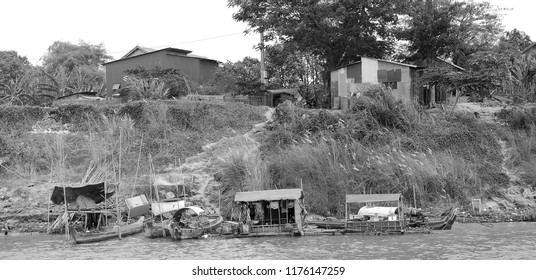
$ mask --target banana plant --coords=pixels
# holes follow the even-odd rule
[[[37,89],[42,93],[39,95],[53,98],[61,97],[69,94],[73,92],[72,91],[69,86],[70,81],[72,73],[68,73],[64,67],[60,66],[54,74],[50,74],[45,71],[41,69],[42,74],[43,74],[47,81],[45,82],[41,82],[37,84]]]
[[[11,79],[4,83],[0,83],[0,104],[7,105],[24,105],[25,100],[35,101],[34,97],[28,93],[28,88],[29,82],[28,77],[26,74],[21,77],[16,77],[15,79]]]

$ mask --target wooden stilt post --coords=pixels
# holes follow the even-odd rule
[[[107,183],[105,180],[104,185],[104,214],[105,218],[104,218],[106,226],[107,224]],[[102,212],[99,217],[99,221],[97,226],[97,230],[99,230],[100,220],[102,216]]]
[[[52,192],[51,190],[49,193],[49,194],[48,198],[49,197],[47,205],[47,230],[46,234],[48,235],[50,230],[50,200]]]
[[[140,163],[141,158],[141,154],[143,142],[143,134],[140,141],[140,146],[137,165],[136,171],[134,184],[134,188],[132,188],[131,197],[134,193],[132,192],[134,192],[137,186],[137,180],[138,174]],[[130,215],[130,210],[129,213]]]
[[[65,178],[64,154],[63,145],[64,145],[63,140],[63,136],[59,135],[57,139],[58,151],[60,157],[59,162],[59,167],[60,171],[59,172],[61,179],[61,183],[63,187],[64,195],[64,211],[66,217],[65,228],[65,232],[67,241],[71,240],[70,239],[69,230],[69,222],[68,205],[66,193]]]

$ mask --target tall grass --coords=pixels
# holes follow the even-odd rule
[[[476,121],[474,115],[451,113],[428,115],[417,104],[396,99],[387,91],[379,86],[364,94],[350,110],[334,112],[324,111],[305,111],[288,104],[280,105],[276,110],[276,118],[262,144],[263,157],[268,162],[274,186],[294,187],[305,186],[309,210],[326,215],[342,215],[344,211],[344,195],[351,193],[402,193],[407,201],[420,207],[434,205],[438,203],[455,203],[466,204],[474,197],[501,196],[501,188],[508,186],[508,179],[501,169],[502,157],[493,126]]]
[[[483,195],[482,184],[473,166],[462,159],[447,153],[435,154],[413,153],[394,148],[387,148],[377,149],[365,147],[356,142],[350,143],[343,143],[332,140],[311,144],[294,146],[283,153],[271,159],[271,172],[274,176],[274,183],[289,187],[299,187],[303,184],[307,197],[306,201],[310,210],[319,214],[340,216],[344,214],[344,198],[346,194],[381,193],[402,193],[407,200],[416,201],[419,207],[429,206],[441,200],[452,203],[459,202],[467,202],[466,197]],[[414,191],[416,195],[415,200],[413,195]]]
[[[227,217],[231,217],[231,211],[235,194],[236,192],[255,191],[274,188],[273,186],[267,165],[260,157],[259,151],[256,148],[242,147],[229,148],[227,153],[219,157],[219,167],[221,176],[220,180],[221,184],[221,189],[212,193],[211,201],[218,201],[219,197],[217,197],[219,191],[221,191],[222,214]]]
[[[230,136],[250,130],[253,124],[264,121],[264,109],[242,104],[218,104],[189,101],[171,101],[161,102],[136,102],[119,105],[90,106],[86,105],[71,105],[59,107],[52,116],[56,118],[58,127],[68,127],[71,133],[64,135],[64,149],[66,157],[66,177],[69,182],[78,183],[89,176],[91,165],[106,166],[110,164],[117,167],[119,155],[119,136],[123,137],[121,143],[122,171],[125,176],[135,176],[141,147],[141,155],[140,174],[147,173],[148,168],[147,157],[152,155],[157,170],[201,152],[204,145],[217,141],[224,136]],[[32,126],[43,118],[47,118],[46,112],[33,108],[14,106],[1,108],[0,120],[6,120],[10,125],[0,124],[0,154],[4,166],[15,172],[18,176],[1,168],[0,175],[7,179],[20,176],[24,178],[32,177],[50,179],[52,157],[56,154],[52,146],[55,134],[45,133],[30,133]],[[36,117],[21,117],[30,114]],[[17,126],[17,121],[24,125]]]

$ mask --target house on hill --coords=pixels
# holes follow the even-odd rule
[[[434,85],[424,84],[418,92],[416,97],[418,102],[422,105],[426,107],[434,107],[434,104],[444,102],[450,98],[451,96],[456,95],[456,90],[449,92],[438,85]],[[456,72],[464,72],[468,70],[442,58],[437,57],[434,59],[430,60],[420,63],[421,68],[417,70],[417,79],[423,76],[426,69],[431,68],[441,68]]]
[[[418,66],[414,65],[379,59],[364,57],[359,57],[357,61],[330,71],[331,78],[330,82],[331,102],[333,109],[347,109],[349,106],[350,98],[358,96],[364,92],[373,85],[382,84],[391,89],[395,97],[406,100],[411,100],[415,94],[415,90],[414,85]]]
[[[147,69],[152,69],[156,67],[177,69],[189,77],[194,81],[198,83],[204,83],[211,79],[214,72],[219,65],[218,61],[204,57],[192,54],[191,51],[177,48],[166,48],[158,50],[137,46],[120,59],[104,63],[106,70],[106,84],[107,96],[111,97],[113,93],[125,85],[124,77],[126,76],[126,71],[133,68],[141,66]]]
[[[425,69],[432,67],[444,67],[454,71],[466,71],[465,69],[446,60],[439,58],[417,65],[365,57],[359,57],[357,61],[330,71],[330,88],[332,109],[349,109],[356,98],[366,91],[373,85],[379,85],[381,84],[390,89],[395,97],[402,100],[417,100],[421,105],[426,106],[444,101],[449,98],[450,93],[440,89],[438,85],[422,85],[418,86],[417,80],[423,76]]]

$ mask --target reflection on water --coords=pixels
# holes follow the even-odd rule
[[[65,241],[63,236],[57,236],[14,234],[0,237],[0,259],[9,259],[13,260],[28,259],[36,260],[45,259],[49,260],[80,259],[86,260],[97,259],[111,260],[118,259],[172,259],[176,260],[213,259],[219,260],[238,259],[264,260],[295,259],[347,259],[351,260],[402,259],[424,259],[428,260],[441,259],[527,259],[536,260],[536,223],[507,223],[497,224],[490,228],[477,224],[462,224],[456,223],[451,231],[435,231],[431,234],[402,235],[394,236],[361,236],[357,235],[337,236],[273,237],[230,239],[213,238],[201,240],[174,241],[170,239],[148,239],[141,234],[127,237],[121,240],[113,240],[97,243],[76,245]]]

